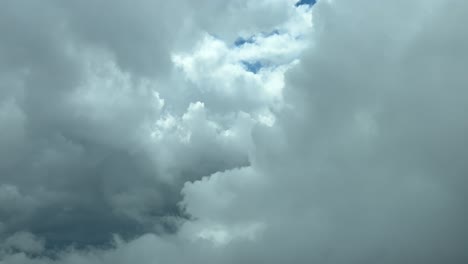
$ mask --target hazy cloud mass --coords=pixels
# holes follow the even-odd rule
[[[0,2],[0,264],[162,264],[319,263],[323,264],[468,263],[468,57],[468,2],[459,0],[318,0],[227,0],[173,1],[145,0],[59,1],[4,0]]]

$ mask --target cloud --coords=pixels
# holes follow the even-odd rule
[[[20,232],[14,234],[6,239],[2,246],[8,250],[17,250],[23,252],[39,254],[44,250],[44,241],[37,238],[32,234],[27,232]]]
[[[261,110],[253,117],[234,107],[225,115],[217,117],[191,98],[184,100],[185,91],[171,92],[177,85],[188,86],[171,79],[174,73],[170,53],[183,51],[185,46],[194,46],[203,29],[189,22],[200,16],[187,9],[188,3],[166,4],[143,1],[130,5],[124,2],[95,2],[65,3],[54,1],[32,4],[22,1],[8,1],[2,4],[0,33],[5,41],[0,44],[0,143],[1,207],[2,239],[25,230],[46,239],[51,247],[99,245],[109,240],[112,232],[128,238],[149,231],[160,233],[173,232],[177,228],[168,219],[186,218],[177,205],[183,183],[216,172],[247,164],[247,150],[242,148],[248,143],[248,131],[258,116],[265,116]],[[171,119],[176,121],[175,127],[179,127],[188,138],[173,137],[171,128],[161,128],[160,124]],[[178,44],[183,35],[185,44]],[[191,38],[185,32],[194,32]]]
[[[467,217],[465,192],[458,186],[466,186],[466,167],[461,161],[467,154],[461,143],[468,124],[462,117],[466,103],[461,89],[467,78],[457,70],[466,54],[459,49],[445,50],[456,39],[463,42],[455,22],[446,18],[455,5],[429,1],[411,2],[397,19],[387,14],[405,5],[401,2],[381,6],[367,1],[350,2],[335,1],[331,3],[321,2],[314,9],[314,24],[313,47],[301,57],[301,63],[287,73],[284,97],[290,107],[278,114],[274,128],[256,128],[254,135],[255,149],[248,172],[230,171],[184,186],[186,208],[201,219],[185,227],[211,220],[198,230],[216,226],[227,226],[251,222],[262,222],[265,227],[253,244],[232,242],[227,248],[235,252],[236,260],[247,259],[251,263],[373,263],[438,262],[461,263],[467,259],[464,249],[467,245],[464,221]],[[264,178],[266,183],[258,187],[257,181]],[[249,190],[252,185],[257,192]]]
[[[462,2],[336,0],[319,2],[311,9],[304,6],[295,7],[296,1],[222,2],[180,3],[180,10],[201,34],[188,36],[185,45],[159,44],[156,49],[169,59],[157,67],[139,56],[139,51],[127,53],[121,45],[143,47],[119,36],[109,36],[112,27],[97,30],[100,40],[91,37],[81,40],[83,32],[67,29],[66,40],[49,36],[43,47],[60,46],[57,52],[42,54],[39,58],[26,54],[2,63],[0,118],[2,135],[0,144],[8,145],[9,152],[0,150],[0,174],[1,236],[17,247],[16,251],[2,251],[0,263],[57,263],[70,264],[115,263],[463,263],[467,261],[466,158],[468,154],[463,142],[467,133],[464,62],[468,59],[464,47],[468,38],[461,27],[468,6]],[[272,63],[253,74],[241,65],[243,61],[268,61]],[[124,21],[147,30],[146,4],[141,17],[130,15]],[[175,42],[189,27],[178,20],[168,32]],[[120,11],[112,11],[108,19],[113,21],[129,7],[119,2]],[[46,247],[50,242],[68,245],[79,244],[90,247]],[[60,15],[63,6],[48,9],[66,21],[70,14]],[[258,16],[259,12],[270,5],[273,16]],[[232,45],[238,37],[249,38],[253,40],[241,45]],[[172,21],[164,16],[169,5],[162,8],[160,22]],[[47,252],[39,256],[28,253],[35,248]],[[45,78],[54,69],[63,74]],[[84,15],[78,11],[75,15],[80,20]],[[263,34],[276,29],[278,34]],[[110,233],[118,233],[110,242]],[[15,45],[0,50],[14,50]]]

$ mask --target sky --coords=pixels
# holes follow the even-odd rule
[[[322,0],[318,1],[276,0],[236,0],[164,1],[160,0],[44,1],[6,0],[0,2],[0,264],[157,264],[320,263],[324,264],[375,263],[468,263],[468,118],[468,78],[465,71],[468,58],[468,32],[464,27],[468,18],[468,2],[453,0]]]

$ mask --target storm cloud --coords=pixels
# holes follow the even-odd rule
[[[468,4],[461,1],[414,0],[408,1],[335,0],[309,1],[279,0],[245,1],[79,1],[40,1],[4,1],[0,6],[0,263],[28,264],[159,263],[462,263],[468,262],[467,158],[468,96],[465,66],[468,56],[468,33],[463,27],[468,15]]]

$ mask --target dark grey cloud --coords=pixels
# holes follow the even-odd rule
[[[44,239],[46,247],[99,245],[110,241],[112,232],[127,237],[133,237],[144,232],[169,233],[178,229],[173,219],[186,217],[176,204],[181,199],[179,191],[183,183],[217,171],[247,164],[247,152],[238,148],[232,149],[233,141],[218,134],[223,130],[230,128],[229,124],[208,130],[212,137],[208,138],[199,129],[204,129],[203,122],[211,117],[205,115],[198,120],[201,124],[187,125],[188,133],[193,134],[190,141],[197,144],[183,144],[179,138],[157,141],[151,136],[157,120],[163,118],[165,101],[158,94],[168,94],[171,89],[166,77],[172,72],[171,51],[194,42],[190,36],[202,31],[195,25],[187,24],[192,14],[184,7],[186,3],[143,1],[132,2],[86,1],[79,2],[45,1],[37,4],[24,1],[6,1],[1,4],[0,17],[0,129],[0,236],[3,240],[19,232],[29,232]],[[171,106],[181,115],[186,112],[190,102],[177,102],[177,96],[173,96]],[[185,37],[183,46],[176,43],[180,37]]]
[[[291,51],[300,61],[285,65],[285,79],[283,84],[283,71],[268,73],[245,73],[237,62],[247,53],[269,54],[273,61],[280,61],[274,47],[285,44],[279,35],[271,45],[242,45],[236,54],[222,43],[232,43],[238,36],[253,35],[271,24],[282,25],[291,36],[307,13],[305,6],[294,7],[295,1],[266,0],[253,4],[243,1],[184,3],[180,10],[193,25],[218,37],[205,40],[203,34],[184,47],[168,42],[158,43],[156,54],[167,55],[178,68],[174,70],[171,61],[154,62],[125,47],[145,45],[113,34],[111,30],[90,27],[80,19],[87,7],[71,15],[68,4],[54,4],[50,11],[74,27],[58,27],[59,39],[43,38],[63,48],[37,59],[32,53],[15,57],[2,65],[0,123],[0,149],[0,230],[3,241],[0,245],[0,263],[38,264],[151,263],[466,263],[468,242],[466,139],[468,123],[464,117],[468,105],[465,87],[468,82],[463,70],[468,54],[464,48],[468,37],[462,26],[468,11],[468,5],[460,1],[416,0],[412,1],[322,0],[313,6],[313,29],[301,37],[310,44],[305,52],[298,48]],[[123,2],[121,11],[111,11],[107,20],[112,21],[123,14],[142,32],[152,18],[135,18]],[[87,248],[47,249],[48,241],[66,244],[101,245]],[[277,105],[268,88],[284,85]],[[275,16],[267,17],[257,15],[270,4]],[[258,103],[243,91],[252,86],[259,97]],[[162,7],[160,22],[172,20],[164,16],[172,6]],[[55,58],[44,68],[31,66],[49,58]],[[268,108],[276,121],[261,121]],[[169,35],[187,31],[182,22],[179,31],[171,27]],[[226,96],[229,107],[213,103]],[[46,71],[65,72],[48,79]],[[245,85],[234,86],[240,78]],[[118,233],[112,240],[108,239],[111,233]],[[262,80],[263,86],[252,80]]]

